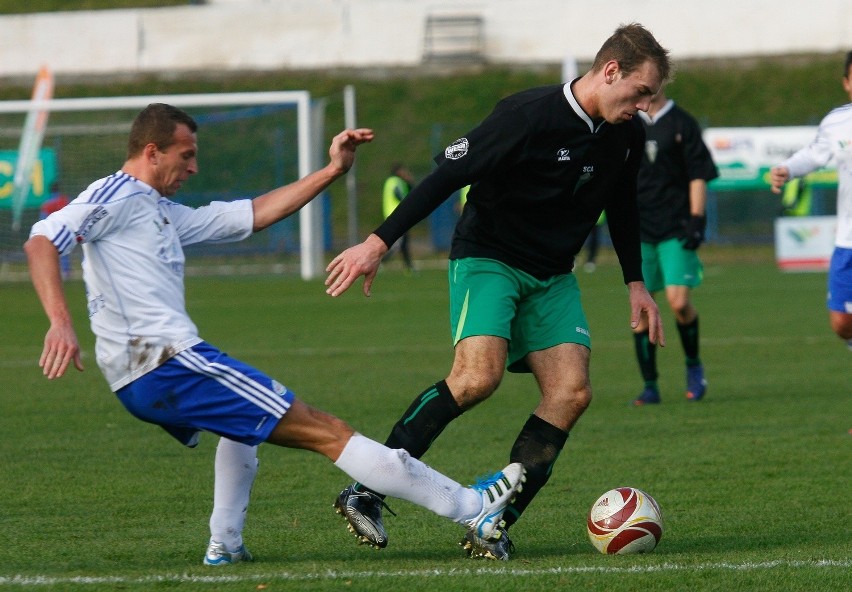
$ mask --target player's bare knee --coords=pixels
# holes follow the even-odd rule
[[[568,387],[558,394],[553,394],[544,397],[544,403],[549,406],[555,403],[558,406],[569,411],[571,415],[577,415],[583,412],[591,404],[592,394],[591,386],[587,383],[586,385],[577,387]]]
[[[587,385],[574,391],[573,392],[570,398],[571,403],[574,408],[579,411],[584,411],[590,405],[592,398],[592,391],[590,385]]]
[[[670,309],[675,316],[678,323],[683,324],[687,324],[692,321],[696,313],[696,312],[688,298],[682,297],[676,297],[669,300]]]
[[[494,368],[476,371],[466,368],[454,366],[452,373],[447,377],[446,383],[458,405],[463,409],[467,409],[488,398],[495,392],[502,380],[502,368]]]
[[[552,391],[543,398],[535,413],[541,418],[562,430],[569,431],[590,405],[593,394],[589,385],[581,388],[573,388],[556,392]]]
[[[490,397],[496,390],[500,382],[499,378],[496,380],[490,379],[469,380],[462,382],[458,388],[451,388],[453,396],[460,408],[466,410]]]
[[[852,315],[846,314],[835,314],[837,315],[832,315],[830,320],[832,331],[842,339],[847,340],[852,339]]]

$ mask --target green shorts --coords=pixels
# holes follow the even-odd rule
[[[692,288],[699,286],[702,282],[703,276],[703,267],[696,251],[683,248],[681,239],[673,238],[657,244],[645,243],[641,244],[643,278],[649,292],[657,292],[668,286],[686,286]]]
[[[449,271],[450,301],[450,320],[454,346],[465,337],[485,335],[497,336],[509,340],[507,369],[512,372],[531,372],[524,359],[528,353],[542,350],[564,343],[575,343],[591,348],[590,335],[587,321],[581,304],[579,288],[574,274],[557,275],[546,280],[540,280],[526,273],[491,259],[477,258],[450,260]]]

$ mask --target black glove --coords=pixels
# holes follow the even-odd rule
[[[705,238],[706,217],[702,216],[692,215],[687,222],[683,246],[685,249],[692,250],[696,250],[703,242]]]

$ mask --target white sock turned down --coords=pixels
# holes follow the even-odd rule
[[[214,466],[215,470],[214,487],[214,505],[210,520],[211,539],[224,544],[228,550],[235,551],[243,544],[242,534],[245,522],[251,491],[258,468],[257,447],[236,442],[222,437],[217,447]]]
[[[391,449],[356,432],[346,445],[335,465],[361,484],[375,491],[420,505],[439,515],[460,523],[478,515],[482,508],[482,499],[480,494],[462,485],[429,467],[401,449]]]

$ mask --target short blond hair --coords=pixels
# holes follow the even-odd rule
[[[596,55],[592,67],[593,71],[598,72],[611,60],[618,62],[621,71],[626,75],[632,73],[644,63],[649,60],[656,65],[663,81],[668,81],[671,73],[671,64],[668,50],[662,47],[651,32],[638,23],[632,23],[625,25],[621,25],[604,43]]]

